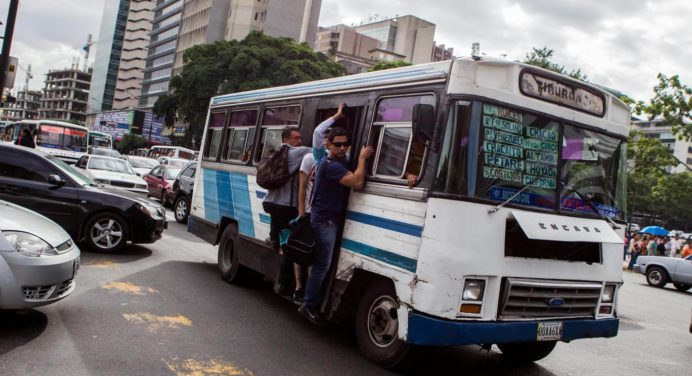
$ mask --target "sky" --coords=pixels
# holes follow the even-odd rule
[[[455,56],[469,56],[472,42],[479,42],[481,50],[486,56],[501,57],[511,60],[523,60],[533,47],[554,49],[553,61],[569,70],[580,69],[591,82],[609,87],[641,100],[651,99],[658,72],[668,75],[678,74],[686,85],[692,86],[692,35],[687,28],[692,16],[692,0],[659,0],[655,1],[633,0],[480,0],[323,0],[319,26],[329,26],[337,24],[358,25],[372,17],[389,18],[399,15],[414,15],[436,24],[435,41],[453,48]],[[41,89],[48,69],[61,69],[70,66],[77,56],[83,65],[84,54],[82,49],[90,32],[97,41],[104,0],[21,0],[10,55],[18,57],[20,66],[24,68],[31,64],[34,77],[29,86],[33,89]],[[5,23],[9,0],[0,0],[0,19]],[[21,68],[14,88],[23,88],[25,75]],[[91,62],[98,47],[94,46],[91,52]]]

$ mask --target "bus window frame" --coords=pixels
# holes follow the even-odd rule
[[[264,129],[282,129],[290,125],[263,125],[266,111],[273,108],[288,107],[296,107],[300,108],[300,115],[297,124],[290,126],[294,126],[301,130],[301,137],[302,135],[302,123],[305,113],[305,104],[303,100],[299,102],[291,101],[292,102],[264,104],[260,106],[260,113],[258,114],[258,118],[255,135],[255,140],[253,148],[253,154],[251,160],[251,164],[256,167],[262,159],[262,155],[264,147],[263,137],[266,137],[266,132],[263,132]],[[260,146],[262,146],[262,150],[260,150]]]
[[[214,111],[210,111],[209,117],[209,121],[205,128],[204,143],[201,154],[200,156],[202,160],[212,162],[218,162],[222,153],[224,143],[226,135],[225,133],[229,119],[229,113],[228,108],[222,108],[224,109]],[[211,134],[212,127],[209,126],[209,123],[215,114],[223,114],[224,118],[222,127],[220,127],[221,137],[219,141],[219,147],[217,151],[216,156],[212,159],[207,156],[209,147],[210,147],[212,139]],[[215,128],[214,132],[217,130]]]
[[[223,129],[224,133],[223,135],[219,161],[223,163],[241,165],[249,165],[254,159],[257,129],[262,111],[261,106],[249,106],[247,107],[240,107],[234,108],[230,107],[224,108],[227,117]],[[243,129],[248,131],[252,130],[256,131],[252,134],[252,139],[246,138],[244,149],[247,149],[248,145],[252,145],[252,151],[248,160],[244,162],[242,160],[230,159],[226,158],[230,149],[230,143],[235,137],[235,129],[232,133],[231,130],[236,128]],[[253,110],[257,111],[257,116],[255,120],[255,124],[251,126],[245,126],[231,127],[230,121],[234,112],[251,111]]]
[[[372,157],[372,163],[368,165],[368,170],[365,177],[367,181],[395,184],[401,186],[405,186],[409,183],[405,180],[406,166],[415,135],[413,133],[412,122],[392,122],[388,123],[375,121],[379,105],[382,100],[392,98],[412,97],[413,96],[420,97],[428,95],[433,96],[435,115],[435,129],[439,126],[440,121],[439,117],[442,112],[440,108],[440,101],[444,94],[432,88],[424,90],[411,92],[395,92],[378,95],[374,98],[372,110],[368,124],[366,125],[364,145],[375,146],[370,144],[373,134],[373,128],[377,126],[384,126],[386,124],[397,124],[401,125],[406,124],[411,128],[411,136],[409,140],[409,145],[406,156],[406,161],[404,167],[403,178],[397,178],[387,175],[376,175],[376,165],[379,161],[380,148],[379,146]],[[428,160],[431,156],[430,145],[426,144],[424,150],[420,170],[415,183],[414,188],[423,181],[428,164]],[[381,139],[378,143],[381,143]]]

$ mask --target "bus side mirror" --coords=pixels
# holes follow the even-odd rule
[[[429,104],[416,104],[413,106],[412,119],[412,125],[414,137],[427,143],[427,142],[432,141],[435,125],[434,107]]]

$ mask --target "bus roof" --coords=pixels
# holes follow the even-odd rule
[[[21,120],[13,123],[14,124],[26,124],[37,125],[42,124],[60,126],[67,128],[77,129],[86,131],[90,131],[86,127],[79,125],[71,123],[61,121],[53,120]]]
[[[370,90],[377,88],[407,86],[414,84],[423,84],[439,82],[444,82],[451,67],[452,61],[439,62],[365,73],[339,77],[290,85],[222,95],[212,98],[209,106],[214,107],[238,103],[248,103],[265,101],[273,99],[285,99],[302,97],[314,95],[327,95],[333,92],[343,94],[344,92]]]

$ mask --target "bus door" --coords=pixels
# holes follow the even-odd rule
[[[369,103],[367,96],[320,99],[317,111],[315,123],[318,124],[335,114],[340,103],[346,103],[344,111],[345,117],[336,121],[331,127],[341,127],[345,129],[350,133],[351,147],[349,154],[348,166],[351,171],[357,167],[358,154],[362,146],[360,140],[364,130],[366,121],[368,115]],[[321,311],[325,312],[331,303],[331,290],[333,285],[340,253],[341,245],[341,241],[345,219],[346,208],[348,207],[348,197],[347,195],[344,205],[343,211],[344,215],[339,221],[339,227],[331,264],[330,270],[325,280],[326,284],[324,290],[325,297],[322,301]]]

